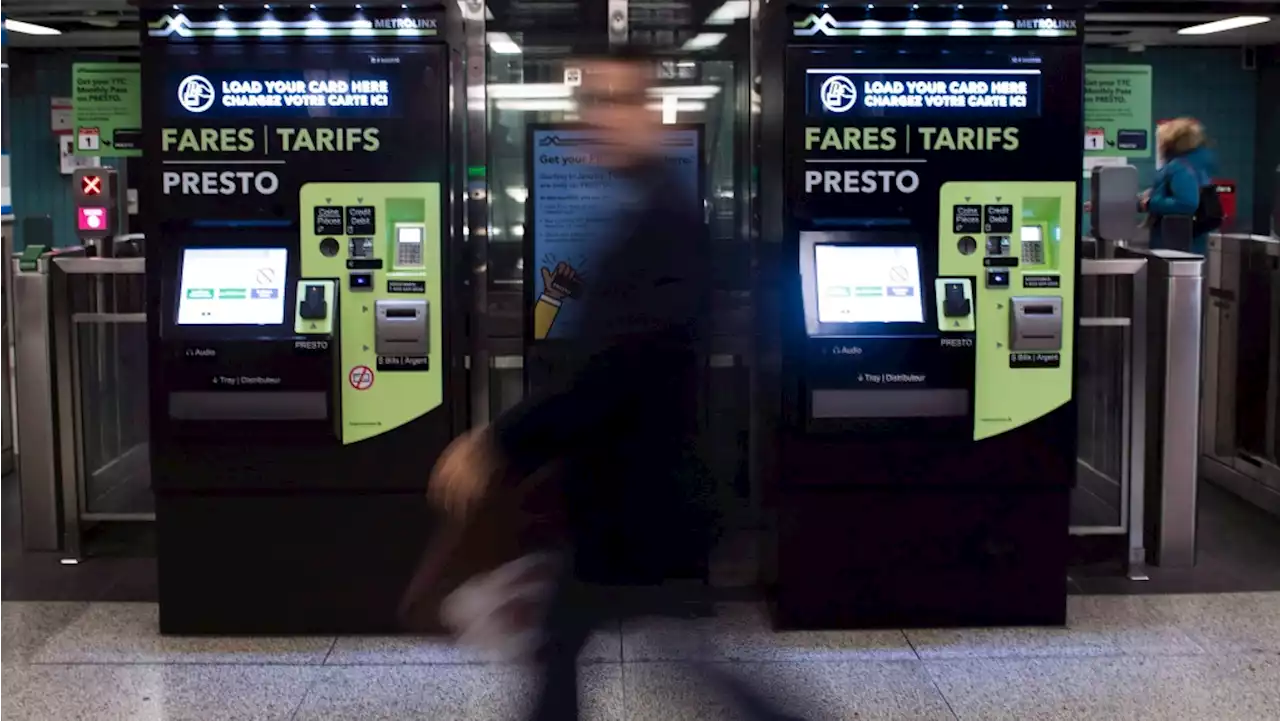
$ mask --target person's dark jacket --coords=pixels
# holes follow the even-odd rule
[[[709,304],[709,236],[701,209],[658,159],[628,170],[637,197],[628,199],[615,226],[618,237],[602,245],[604,256],[591,259],[590,272],[585,278],[580,332],[565,342],[573,366],[565,382],[536,391],[493,423],[494,438],[500,451],[515,470],[510,477],[533,472],[556,460],[563,463],[562,484],[578,576],[587,581],[631,584],[698,575],[711,535],[707,482],[696,448],[702,355]]]

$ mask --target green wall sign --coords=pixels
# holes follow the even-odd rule
[[[75,137],[75,155],[115,157],[142,156],[141,105],[141,80],[140,65],[136,63],[76,63],[73,67],[73,122]]]
[[[1086,64],[1084,78],[1084,112],[1085,130],[1084,147],[1086,157],[1103,157],[1146,158],[1151,157],[1154,144],[1154,129],[1152,115],[1152,68],[1148,65],[1128,65]]]

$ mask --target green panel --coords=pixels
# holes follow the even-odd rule
[[[341,339],[340,377],[343,443],[354,443],[384,433],[422,416],[443,405],[443,340],[442,289],[441,186],[437,183],[311,183],[300,189],[302,272],[303,279],[333,279],[337,282],[339,332]],[[428,301],[429,352],[426,370],[377,371],[375,308],[378,300],[424,300]],[[372,257],[383,262],[380,269],[358,271],[372,273],[373,281],[369,290],[351,290],[349,282],[349,237],[343,233],[315,234],[315,206],[372,206],[375,214]],[[412,223],[425,226],[422,251],[423,269],[393,271],[395,223]],[[339,251],[330,258],[320,251],[323,238],[337,239]],[[389,287],[411,287],[416,283],[425,285],[425,293],[390,292]]]
[[[76,63],[73,67],[73,125],[75,155],[125,157],[141,156],[141,72],[139,63]]]
[[[1152,117],[1152,69],[1150,65],[1124,65],[1086,64],[1085,69],[1084,88],[1085,158],[1109,157],[1146,158],[1152,156],[1154,145],[1154,125]]]
[[[975,279],[976,347],[974,440],[993,437],[1034,420],[1071,401],[1073,389],[1073,358],[1075,253],[1077,232],[1075,183],[1069,182],[949,182],[940,189],[939,250],[939,275],[943,277],[970,277]],[[1012,204],[1013,208],[1010,256],[1023,258],[1023,228],[1041,226],[1044,253],[1029,255],[1039,262],[1011,267],[1009,288],[986,288],[985,239],[979,236],[978,251],[965,255],[952,224],[953,206],[960,204]],[[1014,297],[1061,297],[1063,326],[1060,350],[1035,353],[1039,366],[1011,368],[1014,355],[1010,350],[1010,300]],[[1049,361],[1056,355],[1056,366]]]

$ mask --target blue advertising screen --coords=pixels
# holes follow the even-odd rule
[[[534,340],[572,337],[580,314],[583,298],[590,293],[593,261],[607,251],[610,243],[621,235],[617,217],[628,210],[637,195],[630,182],[596,161],[604,146],[597,132],[587,128],[568,127],[532,129],[528,152],[532,154],[528,203],[531,222],[532,291],[535,308]],[[692,127],[664,128],[662,141],[663,155],[679,184],[669,191],[687,199],[701,213],[702,204],[699,129]]]
[[[996,69],[957,69],[813,68],[806,71],[806,92],[807,114],[812,117],[847,118],[860,117],[918,119],[976,118],[1011,119],[1039,117],[1041,109],[1041,70],[1026,68]]]
[[[283,69],[276,71],[241,70],[227,71],[210,70],[191,73],[170,73],[166,85],[166,110],[169,117],[212,118],[263,117],[328,117],[373,118],[398,116],[401,100],[396,76],[392,73],[385,74],[337,69]]]

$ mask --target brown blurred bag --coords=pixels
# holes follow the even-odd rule
[[[493,480],[477,508],[466,518],[447,518],[426,550],[401,600],[397,617],[405,629],[417,633],[440,635],[448,632],[440,618],[441,602],[467,580],[538,550],[553,548],[563,543],[565,530],[558,464],[552,464],[525,478],[502,477]]]

